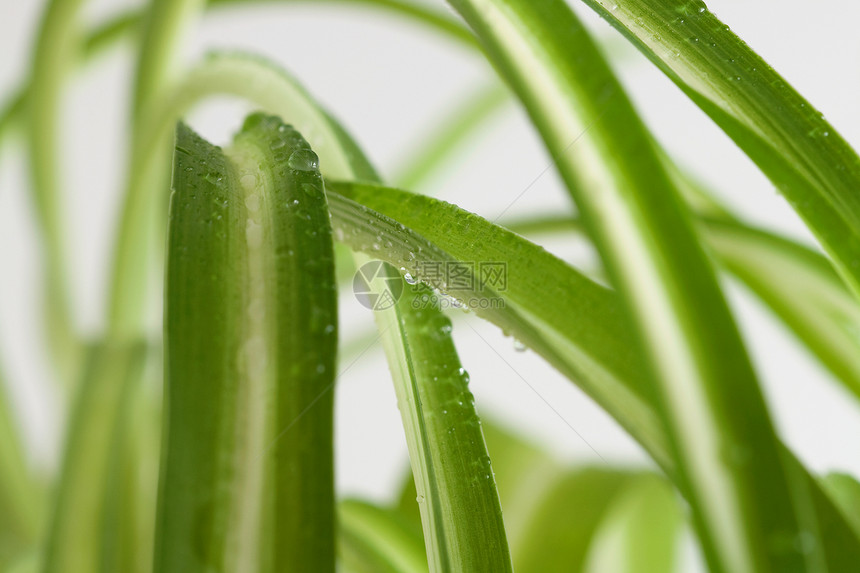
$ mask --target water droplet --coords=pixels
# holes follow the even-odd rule
[[[250,212],[254,213],[259,211],[261,202],[259,194],[251,194],[246,197],[245,202],[246,207]]]
[[[415,284],[419,281],[408,272],[407,271],[404,275],[404,279],[407,283],[413,285]]]
[[[313,171],[318,169],[319,165],[319,160],[317,155],[311,149],[298,149],[291,154],[288,160],[288,164],[291,169],[298,171]]]
[[[256,187],[257,183],[257,178],[254,174],[246,173],[240,178],[240,182],[243,187],[247,189],[251,189]]]
[[[263,241],[263,231],[262,227],[251,220],[248,220],[246,227],[246,241],[250,247],[259,247]]]
[[[514,350],[518,352],[524,352],[527,348],[527,346],[521,341],[517,339],[514,339],[513,344]]]
[[[702,0],[686,0],[677,10],[678,13],[686,15],[696,15],[701,14],[707,11],[707,8],[705,4]]]

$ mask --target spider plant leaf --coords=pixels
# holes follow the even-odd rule
[[[493,84],[478,91],[457,107],[453,113],[441,123],[440,127],[422,140],[420,149],[411,157],[404,161],[403,166],[393,178],[398,187],[415,190],[423,184],[448,158],[455,157],[457,151],[466,139],[498,112],[509,99],[507,90]]]
[[[488,56],[519,97],[541,135],[580,210],[613,284],[618,288],[648,362],[658,407],[677,464],[679,485],[686,492],[708,563],[714,571],[749,572],[776,569],[823,568],[819,543],[804,546],[778,541],[816,534],[814,523],[808,523],[809,496],[787,469],[757,380],[712,268],[691,225],[690,217],[648,134],[586,30],[562,0],[450,0],[485,46]],[[567,153],[576,144],[577,154]]]
[[[582,571],[586,573],[632,573],[669,572],[676,571],[680,545],[680,536],[684,522],[684,516],[675,493],[664,479],[652,474],[641,474],[631,479],[629,484],[612,501],[592,540]]]
[[[658,0],[582,0],[616,28],[659,68],[741,148],[771,180],[806,223],[833,259],[841,275],[856,294],[860,292],[860,269],[854,263],[860,253],[860,204],[855,193],[860,181],[860,160],[855,152],[828,122],[772,68],[711,12],[702,1]]]
[[[428,571],[427,560],[419,523],[412,522],[396,511],[356,499],[346,499],[338,503],[339,554],[345,566],[354,573],[422,573]]]
[[[466,394],[463,374],[439,311],[431,309],[418,313],[396,304],[391,313],[375,313],[398,393],[427,398],[434,407],[422,410],[416,401],[403,400],[402,413],[414,470],[421,478],[426,502],[422,508],[427,548],[432,571],[446,563],[490,571],[506,571],[510,564],[496,489],[487,466],[485,449],[473,405],[468,400],[452,420],[459,432],[473,437],[465,440],[466,447],[442,436],[437,439],[439,447],[431,451],[426,440],[427,431],[446,431],[452,426],[431,419],[447,399]],[[141,139],[151,145],[141,145],[142,151],[156,147],[166,125],[203,98],[215,94],[230,94],[245,98],[271,113],[290,119],[309,137],[320,156],[324,172],[334,176],[374,181],[378,179],[373,169],[352,140],[310,97],[299,85],[281,70],[263,59],[236,54],[215,54],[188,73],[183,81],[152,110],[151,120],[144,122],[148,129]],[[144,205],[148,199],[145,187],[135,187],[127,199],[126,213],[139,213],[131,205]],[[425,337],[427,328],[433,327],[436,333],[413,348],[406,341]],[[427,358],[445,358],[436,365],[415,360],[415,353]],[[441,481],[456,467],[461,468],[456,480]],[[476,519],[487,525],[479,529],[470,526]],[[127,245],[138,244],[130,239],[135,233],[127,233]],[[436,385],[433,375],[445,382]],[[145,163],[151,160],[144,156],[137,159]]]
[[[431,571],[509,571],[511,564],[498,495],[473,398],[468,389],[468,375],[461,366],[450,335],[452,329],[450,320],[436,308],[421,308],[414,304],[416,297],[406,295],[390,309],[376,311],[377,321],[383,331],[397,332],[398,336],[384,338],[383,342],[392,372],[398,366],[406,371],[396,376],[395,390],[404,421],[427,546],[427,554]],[[404,280],[398,274],[394,280]]]
[[[857,479],[850,475],[845,473],[834,473],[827,474],[822,480],[822,483],[824,488],[832,497],[843,514],[856,531],[860,536],[860,483]]]
[[[848,390],[860,398],[860,307],[827,258],[814,250],[789,239],[726,217],[698,216],[698,224],[703,237],[722,267],[737,277],[792,330],[801,342],[808,347]],[[506,222],[505,227],[523,235],[568,232],[583,234],[582,225],[577,219],[566,215],[547,215]]]
[[[623,491],[632,478],[629,473],[603,468],[582,468],[559,476],[545,489],[545,493],[538,498],[523,528],[524,536],[515,548],[515,565],[517,570],[538,572],[583,571],[590,546],[615,497]]]
[[[328,180],[330,207],[337,237],[356,249],[374,253],[373,243],[386,243],[387,250],[377,253],[394,266],[403,268],[415,278],[443,291],[456,299],[473,304],[475,313],[493,322],[536,351],[577,384],[603,407],[644,446],[661,465],[671,466],[663,428],[647,398],[647,388],[640,358],[616,296],[610,290],[595,283],[543,249],[477,216],[441,201],[367,183],[354,183]],[[488,284],[488,277],[479,275],[481,269],[468,264],[464,270],[471,273],[471,288],[452,288],[433,277],[425,276],[421,268],[427,261],[442,263],[500,263],[505,265],[505,284]],[[580,317],[582,307],[591,309],[590,314],[598,319],[584,323]],[[501,300],[504,304],[492,305],[491,300]]]
[[[140,559],[133,539],[134,521],[132,516],[115,514],[114,510],[124,506],[111,497],[119,492],[111,484],[118,462],[118,437],[124,435],[129,398],[141,381],[146,353],[145,344],[106,343],[96,345],[88,351],[69,425],[58,489],[51,515],[42,571],[46,573],[88,571],[96,572],[117,570],[140,571],[135,565]]]
[[[180,44],[184,32],[204,5],[204,0],[153,0],[148,6],[142,21],[131,108],[132,122],[129,163],[126,184],[126,194],[131,195],[134,188],[153,189],[167,189],[170,160],[168,143],[169,129],[158,133],[159,139],[152,141],[142,141],[139,134],[146,133],[145,123],[150,107],[157,105],[163,93],[169,91],[176,76],[176,49]],[[111,270],[107,322],[110,335],[120,337],[139,335],[143,328],[143,319],[147,313],[147,282],[144,277],[152,271],[155,222],[159,221],[158,210],[164,206],[155,199],[138,203],[125,202],[120,216],[119,233],[114,250],[113,266]],[[163,236],[164,228],[159,228],[159,236]]]
[[[655,398],[646,391],[644,358],[632,344],[630,331],[622,317],[623,309],[616,293],[596,284],[539,247],[509,231],[447,203],[427,197],[366,183],[327,182],[335,232],[357,249],[366,248],[373,239],[391,245],[378,255],[437,287],[446,287],[419,274],[423,262],[447,262],[498,261],[507,264],[507,287],[502,291],[476,276],[474,290],[452,289],[447,292],[461,301],[499,299],[505,303],[495,308],[475,308],[475,313],[512,333],[585,391],[635,438],[670,477],[677,474],[664,431],[656,412]],[[811,493],[829,571],[852,571],[852,559],[860,558],[860,541],[816,482],[784,447],[780,448],[792,474],[800,476],[798,486],[807,488]],[[417,253],[417,259],[409,261],[408,252]]]
[[[855,297],[835,271],[829,260],[820,254],[793,241],[744,225],[727,220],[705,219],[703,223],[704,236],[723,266],[742,281],[790,327],[801,341],[807,346],[850,392],[860,399],[860,308]]]
[[[59,151],[60,95],[78,46],[78,13],[84,4],[83,0],[53,0],[46,5],[38,33],[29,84],[30,88],[26,102],[28,125],[27,133],[28,155],[37,227],[44,246],[44,291],[48,342],[61,379],[66,383],[77,375],[81,348],[75,332],[75,321],[70,303],[66,259],[65,227],[62,216],[63,208],[60,196]],[[15,109],[13,100],[7,113],[13,113]]]
[[[6,567],[25,548],[31,547],[36,543],[39,532],[43,498],[43,493],[37,484],[29,463],[25,456],[23,439],[13,405],[6,390],[6,380],[0,371],[0,567]]]
[[[233,571],[334,571],[334,509],[332,415],[336,338],[336,300],[331,232],[317,157],[298,132],[271,116],[251,115],[227,151],[210,145],[180,123],[177,132],[166,285],[166,452],[163,463],[156,549],[157,571],[205,571],[214,566]]]

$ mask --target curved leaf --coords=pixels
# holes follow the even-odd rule
[[[497,309],[475,309],[476,313],[501,326],[526,343],[589,394],[645,448],[670,477],[677,473],[651,396],[643,388],[644,357],[626,342],[632,334],[620,318],[621,304],[615,293],[594,283],[537,246],[500,227],[443,201],[365,183],[357,184],[328,181],[329,195],[336,233],[357,248],[366,248],[372,234],[389,247],[377,253],[396,265],[402,264],[404,253],[413,252],[419,257],[404,269],[417,272],[420,261],[456,262],[495,261],[507,263],[508,288],[503,291],[491,290],[476,276],[476,285],[485,289],[477,293],[450,288],[449,293],[461,299],[499,297],[506,303]],[[783,445],[780,449],[792,474],[800,477],[796,485],[810,492],[828,568],[832,571],[852,571],[854,560],[860,559],[860,541],[819,485]],[[606,355],[589,351],[594,337],[603,342],[598,347],[614,351]],[[445,286],[419,274],[419,278],[445,291]],[[519,319],[504,316],[508,309],[516,312]]]
[[[618,288],[647,357],[659,412],[663,418],[678,470],[679,486],[686,492],[709,565],[716,571],[749,572],[823,567],[817,544],[802,549],[770,539],[794,538],[817,531],[807,512],[810,499],[784,461],[755,375],[712,268],[692,228],[688,214],[646,130],[583,26],[562,0],[450,0],[485,46],[489,57],[520,98],[554,158],[591,234],[613,283]],[[725,452],[743,452],[734,459]],[[577,153],[567,153],[575,143]]]
[[[675,494],[663,478],[648,474],[641,474],[631,479],[629,484],[612,502],[596,532],[588,552],[583,573],[642,573],[661,572],[670,573],[676,570],[680,544],[680,535],[685,519]]]
[[[860,179],[860,158],[831,125],[774,70],[698,0],[582,0],[617,29],[653,62],[732,138],[772,181],[807,224],[833,259],[840,273],[856,294],[860,293],[860,267],[854,264],[860,254],[860,204],[856,192]]]
[[[345,565],[355,573],[422,573],[428,571],[426,555],[419,525],[411,522],[393,510],[382,508],[367,502],[353,499],[347,499],[338,503],[339,553]]]

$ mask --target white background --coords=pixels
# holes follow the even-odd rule
[[[481,58],[411,23],[383,13],[327,4],[315,7],[309,3],[222,10],[205,17],[188,43],[185,57],[189,62],[211,48],[240,48],[266,55],[284,65],[349,128],[384,174],[391,174],[458,100],[497,79]],[[125,161],[127,115],[132,58],[129,45],[92,63],[70,81],[63,115],[63,188],[75,279],[74,301],[81,326],[94,335],[100,329],[105,298],[106,269]],[[571,463],[602,463],[595,452],[608,461],[647,463],[639,448],[590,400],[530,352],[514,352],[512,340],[470,315],[455,326],[455,336],[481,412],[517,427]],[[855,148],[860,148],[860,39],[855,30],[860,4],[849,0],[712,0],[708,6],[816,105]],[[63,418],[41,347],[38,316],[39,264],[19,138],[0,151],[0,359],[9,375],[12,395],[30,445],[32,459],[46,469],[56,466]],[[573,2],[616,61],[616,68],[648,124],[677,159],[717,190],[722,198],[751,221],[809,240],[799,220],[745,156],[659,72],[583,6]],[[814,471],[841,469],[860,474],[860,413],[855,402],[757,303],[733,283],[728,288],[782,434]],[[338,484],[342,492],[385,499],[406,468],[405,446],[393,392],[381,352],[377,347],[348,370],[339,381],[337,410]],[[470,141],[456,161],[425,190],[492,219],[549,166],[549,159],[518,106],[511,103],[492,125]],[[0,0],[0,103],[26,75],[41,3]],[[549,168],[508,213],[571,212],[569,201],[553,170]],[[225,101],[205,106],[190,117],[193,126],[222,144],[239,124],[245,109],[240,103]],[[342,297],[343,337],[367,328],[372,318],[347,295]],[[87,3],[86,22],[95,23],[136,3],[98,0]],[[580,251],[558,240],[547,246],[563,256],[580,256]],[[505,357],[510,367],[498,359],[489,342]]]

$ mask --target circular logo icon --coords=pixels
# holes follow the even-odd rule
[[[354,294],[359,302],[368,309],[375,310],[385,310],[394,306],[400,298],[404,289],[403,280],[398,270],[393,266],[383,261],[377,261],[366,262],[355,273],[353,283]]]

